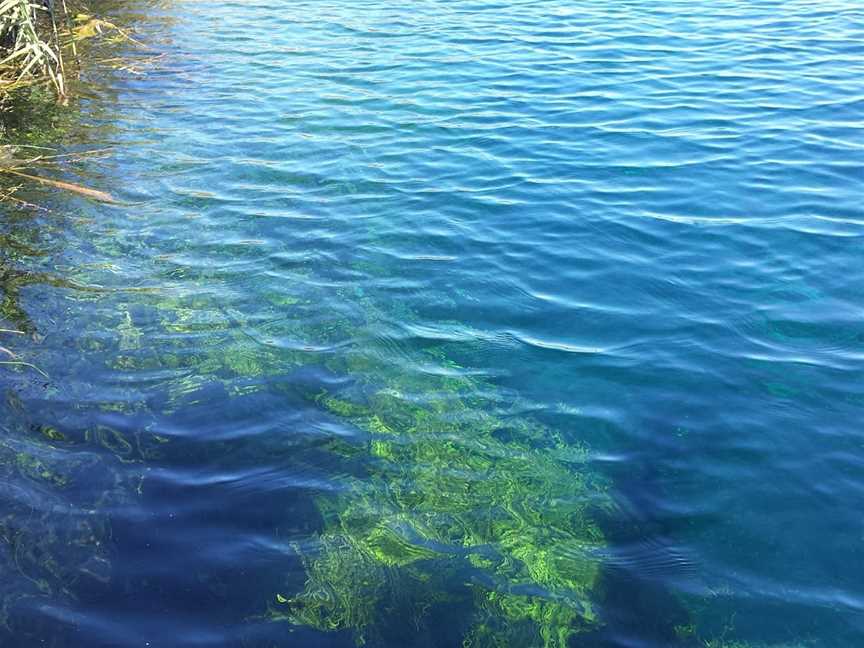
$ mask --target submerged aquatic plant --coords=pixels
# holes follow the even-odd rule
[[[9,639],[8,634],[24,642],[26,618],[21,616],[19,606],[73,600],[82,588],[89,591],[104,587],[111,577],[110,521],[103,511],[128,499],[133,493],[138,470],[123,467],[113,456],[114,447],[100,439],[75,438],[75,434],[65,434],[55,427],[34,424],[12,390],[4,392],[0,412],[8,415],[0,429],[0,500],[3,506],[0,515],[0,568],[4,576],[0,589],[0,644]],[[106,452],[68,452],[68,448],[86,444],[92,449],[102,447]]]
[[[171,369],[163,405],[167,413],[194,404],[209,382],[220,384],[220,392],[234,397],[262,387],[300,391],[317,407],[355,430],[350,439],[332,435],[321,447],[338,466],[333,490],[315,498],[323,522],[315,540],[295,547],[305,567],[306,585],[290,583],[268,594],[268,618],[323,631],[350,631],[359,645],[392,640],[394,618],[417,629],[431,628],[442,609],[457,609],[459,642],[470,648],[505,646],[564,648],[574,636],[599,624],[596,593],[605,538],[592,516],[593,508],[612,506],[605,481],[590,466],[590,451],[572,433],[551,428],[521,414],[521,404],[504,397],[494,385],[471,376],[439,349],[406,352],[416,362],[410,367],[392,364],[392,348],[378,349],[375,335],[393,312],[384,312],[374,298],[351,292],[339,296],[351,308],[321,319],[320,303],[311,298],[314,281],[304,288],[306,299],[263,295],[253,319],[213,299],[213,291],[202,291],[192,275],[181,275],[169,263],[165,287],[141,298],[137,309],[128,303],[114,309],[115,352],[105,359],[117,371]],[[326,371],[340,387],[299,387],[285,375],[311,365]],[[140,344],[142,313],[160,332],[158,345]],[[269,340],[291,340],[292,344],[269,344]],[[341,346],[362,338],[362,345]],[[508,400],[513,404],[505,410],[499,404]]]
[[[365,358],[347,362],[348,374],[368,381],[353,398],[321,393],[317,401],[330,412],[365,432],[364,447],[341,447],[347,459],[360,459],[367,472],[356,477],[345,477],[339,494],[318,499],[325,525],[315,551],[301,553],[309,576],[304,591],[295,597],[278,596],[272,616],[323,630],[352,630],[359,645],[382,634],[395,608],[421,628],[436,605],[455,601],[457,591],[474,612],[462,639],[466,648],[519,645],[563,648],[573,635],[598,623],[593,597],[600,567],[597,549],[604,545],[603,535],[591,517],[590,508],[610,505],[602,480],[587,467],[587,449],[530,419],[497,415],[479,395],[487,387],[465,377],[409,376]]]
[[[596,595],[604,537],[592,516],[593,508],[612,506],[605,481],[589,466],[591,452],[572,435],[548,427],[519,413],[520,402],[503,412],[497,404],[505,400],[493,385],[469,376],[438,349],[420,352],[418,365],[446,367],[447,372],[417,371],[392,365],[373,343],[337,354],[310,352],[379,328],[384,315],[371,300],[354,297],[357,319],[335,317],[318,327],[303,315],[316,307],[314,300],[274,299],[272,324],[255,327],[241,312],[216,304],[201,291],[176,289],[146,296],[154,308],[148,318],[163,330],[159,347],[138,343],[143,334],[127,306],[116,309],[116,355],[109,361],[116,370],[133,371],[160,366],[174,370],[165,407],[169,411],[192,404],[208,382],[222,383],[226,394],[239,396],[310,364],[326,370],[342,388],[319,389],[320,382],[303,393],[312,403],[355,430],[352,440],[333,436],[322,447],[339,466],[335,492],[322,493],[315,501],[323,522],[314,542],[295,546],[306,569],[306,584],[298,594],[293,584],[269,593],[268,618],[320,630],[352,632],[358,644],[384,642],[395,617],[417,629],[430,628],[440,610],[455,606],[463,620],[458,632],[465,647],[520,646],[563,648],[573,636],[599,624]],[[270,335],[304,341],[294,350],[261,344]],[[280,381],[289,390],[299,389],[292,381]]]
[[[390,400],[390,394],[378,394],[369,409],[352,406],[352,419],[370,434],[369,453],[377,460],[370,479],[357,479],[334,501],[320,503],[326,515],[320,555],[306,559],[310,577],[305,592],[288,602],[289,618],[324,629],[335,627],[355,629],[360,639],[376,621],[375,609],[388,602],[366,591],[369,579],[383,581],[382,572],[406,570],[412,581],[421,582],[433,571],[450,570],[453,580],[469,576],[476,606],[475,624],[466,640],[466,646],[496,645],[525,625],[533,626],[537,646],[564,646],[570,635],[597,620],[590,598],[598,576],[598,561],[592,554],[604,539],[587,514],[591,484],[576,471],[553,458],[556,448],[539,449],[495,440],[499,420],[476,421],[473,438],[460,437],[458,424],[439,424],[433,411],[386,409],[405,405]],[[326,407],[345,413],[346,403],[327,398]],[[359,579],[350,572],[367,565],[375,568]],[[343,590],[335,597],[319,597],[321,590]]]

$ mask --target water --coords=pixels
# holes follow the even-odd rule
[[[27,196],[52,212],[5,209],[2,222],[3,327],[24,330],[0,340],[47,373],[4,367],[0,453],[2,646],[335,646],[562,646],[853,647],[864,642],[862,365],[861,170],[864,163],[864,9],[848,0],[742,2],[347,2],[340,0],[265,3],[230,1],[146,5],[139,27],[151,50],[126,57],[163,55],[143,76],[114,73],[84,91],[80,117],[63,126],[74,150],[111,147],[110,158],[74,166],[69,177],[115,193],[123,202],[114,207],[34,188]]]

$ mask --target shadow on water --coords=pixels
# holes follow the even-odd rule
[[[115,593],[98,602],[101,618],[119,618],[130,641],[136,635],[148,638],[152,645],[196,645],[203,635],[211,634],[210,645],[240,645],[250,630],[248,622],[261,612],[261,600],[266,593],[281,591],[287,574],[296,574],[301,588],[303,569],[285,539],[311,535],[320,523],[308,491],[296,487],[288,476],[297,475],[308,450],[295,447],[296,454],[288,452],[273,439],[225,437],[220,441],[184,435],[191,430],[209,429],[218,434],[237,425],[246,425],[259,413],[274,408],[285,395],[269,388],[231,399],[220,384],[212,384],[188,395],[188,403],[173,413],[163,413],[147,422],[155,433],[171,438],[158,462],[148,473],[138,509],[119,516],[112,530],[118,551]],[[267,627],[256,628],[253,620],[251,631],[262,645]],[[331,645],[304,640],[304,645]],[[290,423],[280,432],[290,435]],[[93,636],[97,641],[106,635],[101,632]],[[230,400],[230,408],[216,406]],[[158,625],[151,624],[154,618],[163,619]]]
[[[579,639],[578,645],[590,648],[659,648],[677,646],[682,648],[699,645],[695,638],[684,636],[681,631],[693,622],[692,615],[675,595],[670,581],[694,576],[696,566],[689,556],[676,547],[672,535],[652,508],[652,493],[656,480],[650,461],[639,461],[636,465],[628,463],[612,476],[616,500],[622,506],[615,512],[597,512],[597,520],[610,544],[603,562],[598,590],[602,623],[598,630]]]
[[[0,645],[42,645],[59,648],[145,645],[240,645],[248,630],[257,646],[276,637],[273,626],[246,626],[261,610],[262,593],[279,591],[285,584],[285,573],[297,573],[301,589],[303,568],[280,538],[302,537],[315,531],[317,515],[307,492],[279,479],[280,473],[297,474],[294,457],[263,451],[259,441],[240,438],[214,443],[177,436],[144,462],[138,452],[142,438],[156,438],[144,430],[181,432],[191,426],[215,423],[213,402],[224,402],[225,395],[213,386],[190,396],[194,402],[175,414],[144,412],[113,417],[113,433],[135,446],[119,462],[110,450],[93,452],[92,421],[105,420],[105,412],[65,412],[63,407],[38,409],[6,392],[4,420],[15,419],[15,426],[0,425],[0,502],[0,559],[10,559],[3,569]],[[265,391],[232,400],[230,414],[236,421],[274,405],[275,393]],[[301,645],[335,646],[336,636],[319,641],[311,634]]]

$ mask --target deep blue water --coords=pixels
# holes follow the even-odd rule
[[[53,211],[4,208],[0,251],[4,317],[0,341],[49,375],[2,366],[0,416],[0,645],[72,647],[325,646],[445,647],[528,646],[762,648],[864,646],[864,381],[864,272],[861,265],[864,230],[864,5],[849,0],[512,2],[303,0],[295,3],[230,0],[149,4],[137,29],[148,51],[129,50],[128,58],[163,55],[140,75],[116,73],[87,88],[71,130],[75,150],[109,147],[109,157],[69,168],[70,178],[116,193],[116,207],[33,188],[29,198]],[[322,605],[318,624],[296,618],[307,579]],[[547,616],[514,611],[516,600]]]

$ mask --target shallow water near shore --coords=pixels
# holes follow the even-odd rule
[[[79,165],[69,177],[117,195],[119,205],[103,205],[36,187],[26,197],[51,212],[2,209],[0,244],[1,329],[0,342],[46,373],[0,367],[0,646],[189,647],[355,646],[854,647],[864,642],[862,404],[862,165],[864,161],[864,9],[851,2],[415,2],[404,4],[309,0],[292,4],[231,1],[145,4],[139,38],[148,44],[145,74],[111,73],[88,86],[63,136],[72,151],[111,147],[111,156]]]

